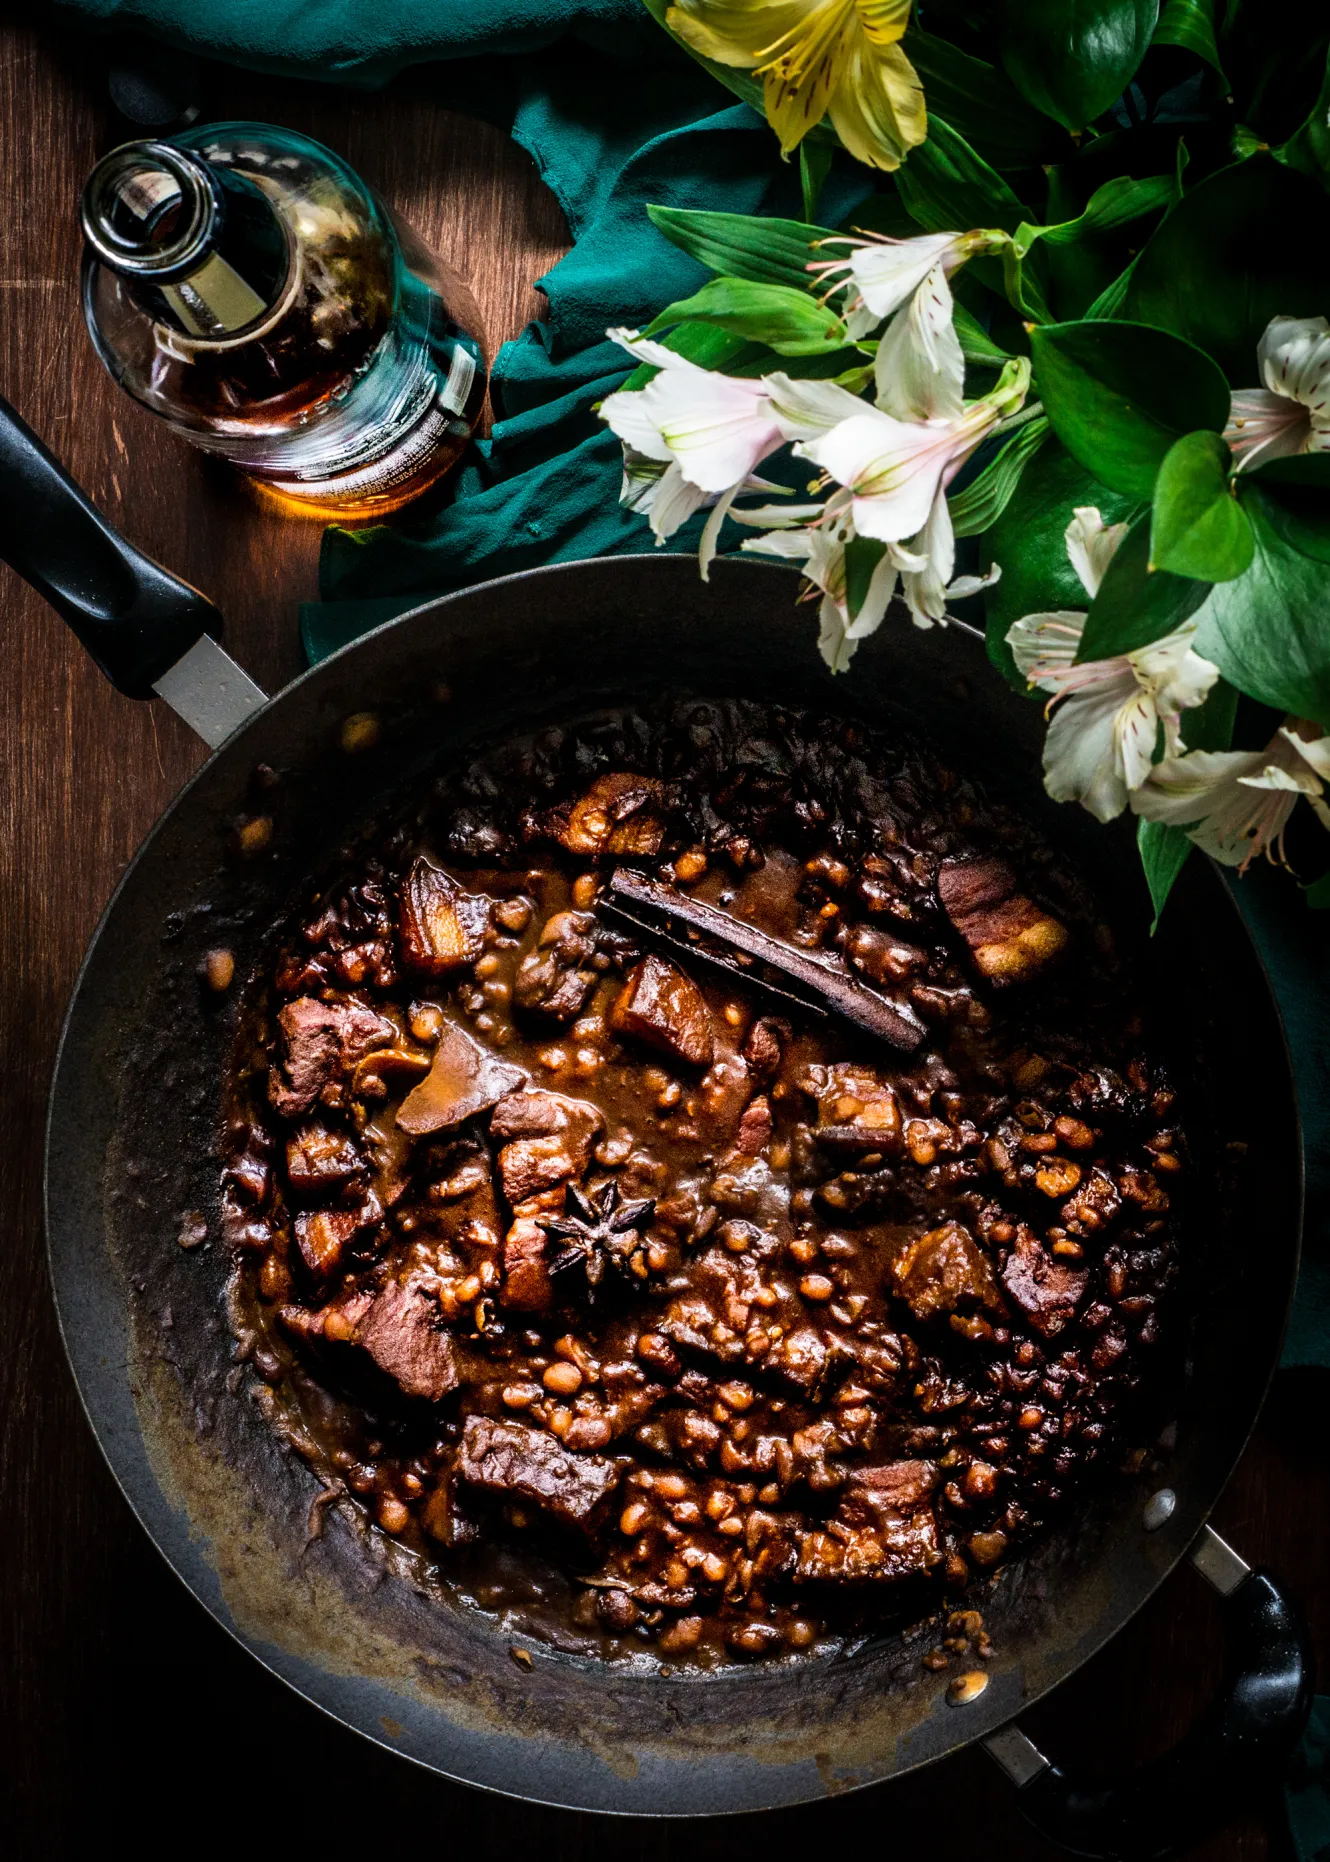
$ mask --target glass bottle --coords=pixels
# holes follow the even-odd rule
[[[434,483],[459,456],[480,416],[487,381],[478,309],[464,281],[421,243],[335,154],[304,136],[263,124],[227,123],[192,129],[168,140],[128,142],[104,157],[90,175],[82,199],[84,311],[98,354],[125,390],[197,445],[245,471],[261,493],[287,511],[338,520],[375,518],[396,509]]]

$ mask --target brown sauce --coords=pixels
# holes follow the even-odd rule
[[[800,1651],[926,1614],[992,1576],[1122,1461],[1143,1424],[1177,1276],[1176,1186],[1185,1155],[1172,1092],[1148,1046],[1128,975],[1085,887],[1024,824],[915,748],[846,722],[746,704],[674,700],[499,746],[450,776],[282,927],[269,974],[254,980],[237,1053],[225,1186],[235,1325],[266,1411],[332,1488],[479,1606],[565,1645],[698,1665]],[[667,883],[868,984],[921,1032],[912,1052],[772,997],[746,979],[632,929],[606,910],[607,875],[619,867]]]

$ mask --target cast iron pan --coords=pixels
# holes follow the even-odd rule
[[[690,1815],[786,1805],[886,1779],[985,1738],[1039,1826],[1085,1855],[1155,1855],[1199,1831],[1290,1750],[1306,1718],[1311,1682],[1305,1633],[1272,1579],[1250,1573],[1204,1526],[1259,1410],[1276,1358],[1297,1269],[1301,1197],[1297,1112],[1282,1031],[1265,977],[1217,871],[1192,859],[1146,959],[1202,1153],[1189,1263],[1187,1360],[1172,1406],[1177,1438],[1161,1472],[1121,1478],[1031,1558],[1005,1571],[983,1607],[996,1650],[986,1692],[958,1709],[919,1660],[936,1629],[886,1636],[846,1659],[663,1678],[579,1658],[528,1640],[529,1668],[512,1659],[519,1638],[442,1596],[426,1571],[335,1505],[311,1528],[314,1474],[263,1425],[236,1363],[221,1300],[227,1264],[217,1232],[219,1083],[235,1010],[206,999],[197,977],[204,950],[229,946],[243,978],[275,916],[395,794],[475,740],[665,687],[764,696],[853,711],[932,740],[945,756],[1024,807],[1089,875],[1128,936],[1139,935],[1146,907],[1128,840],[1048,803],[1038,784],[1039,711],[1002,686],[966,627],[917,632],[894,614],[839,683],[820,667],[789,569],[722,560],[704,586],[692,560],[656,555],[568,564],[505,578],[417,608],[302,676],[232,735],[174,801],[124,875],[88,951],[66,1019],[49,1105],[47,1217],[52,1278],[69,1357],[92,1425],[129,1502],[181,1579],[238,1641],[306,1697],[363,1734],[449,1776],[544,1803],[617,1812]],[[1181,1748],[1141,1777],[1088,1793],[1046,1762],[1010,1724],[1024,1705],[1068,1676],[1136,1611],[1189,1548],[1229,1597],[1230,1673],[1218,1702]],[[0,551],[59,606],[119,685],[139,695],[205,625],[205,602],[110,533],[28,432],[7,411],[0,421]],[[369,709],[383,722],[377,747],[350,756],[339,745],[343,718]],[[239,857],[234,826],[261,806],[274,828],[258,859]],[[176,1242],[200,1211],[211,1239],[189,1251]],[[256,792],[257,766],[278,772],[276,786]],[[118,616],[134,621],[123,657]]]

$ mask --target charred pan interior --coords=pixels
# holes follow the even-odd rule
[[[687,698],[505,742],[447,775],[301,906],[251,984],[236,1044],[226,1137],[225,1229],[235,1262],[232,1311],[257,1402],[329,1484],[478,1605],[563,1646],[704,1665],[818,1649],[962,1600],[1144,1444],[1167,1360],[1185,1151],[1177,1109],[1122,959],[1090,893],[1025,823],[897,735],[784,709]]]

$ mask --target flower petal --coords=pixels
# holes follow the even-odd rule
[[[641,390],[620,390],[601,403],[601,416],[622,441],[653,459],[677,459],[686,477],[704,490],[719,494],[746,477],[758,463],[781,445],[783,437],[761,384],[699,369],[664,368]]]
[[[1087,617],[1084,611],[1050,611],[1023,616],[1008,629],[1006,640],[1018,669],[1030,684],[1039,685],[1048,690],[1057,690],[1057,675],[1073,665]]]
[[[1119,763],[1119,713],[1139,697],[1139,690],[1128,670],[1114,677],[1082,688],[1063,700],[1054,714],[1046,736],[1044,752],[1045,788],[1056,801],[1079,801],[1100,821],[1112,820],[1126,805],[1128,792]]]
[[[905,598],[916,626],[927,627],[946,618],[947,585],[953,571],[955,554],[953,525],[946,496],[939,490],[935,497],[927,521],[918,536],[910,541],[925,559],[923,571],[905,573],[903,580]]]
[[[1126,523],[1105,527],[1100,513],[1096,507],[1077,507],[1064,536],[1069,559],[1088,595],[1093,599],[1097,594],[1104,575],[1129,527]]]
[[[861,409],[817,440],[800,445],[798,452],[818,464],[853,493],[853,517],[857,533],[888,542],[902,541],[923,528],[956,443],[956,422],[902,422],[876,410]]]
[[[1267,784],[1251,783],[1270,765],[1272,745],[1259,752],[1194,752],[1156,764],[1148,781],[1131,796],[1132,809],[1143,818],[1183,827],[1195,843],[1221,863],[1244,867],[1260,852],[1272,857],[1279,850],[1285,825],[1298,796],[1295,791],[1274,792]]]
[[[958,420],[963,410],[964,362],[960,342],[954,327],[952,295],[941,263],[935,265],[914,293],[908,305],[896,313],[880,341],[875,361],[876,402],[879,408],[900,420],[920,420],[935,417]]]
[[[1307,449],[1312,430],[1312,417],[1307,409],[1295,400],[1265,389],[1255,388],[1233,392],[1231,396],[1230,416],[1222,434],[1233,454],[1239,469],[1248,469],[1257,461],[1298,454]]]
[[[833,128],[849,153],[867,165],[888,171],[898,168],[910,150],[923,142],[927,134],[927,117],[923,89],[913,66],[898,43],[879,49],[860,36],[850,44],[844,67],[830,100],[829,114]]]
[[[847,258],[823,268],[828,278],[843,269],[866,309],[872,313],[875,321],[881,321],[905,303],[937,264],[942,263],[963,237],[959,234],[944,233],[901,239],[884,236],[861,240],[824,240],[825,247],[843,243],[853,248]]]
[[[788,154],[826,114],[863,37],[854,0],[821,0],[820,4],[805,8],[801,19],[788,31],[759,68],[764,78],[764,100],[767,119],[780,138],[782,153]]]
[[[836,382],[812,379],[796,380],[780,371],[764,378],[762,384],[769,398],[773,414],[787,440],[807,440],[829,431],[839,422],[864,411],[864,402]]]
[[[749,69],[764,61],[788,34],[798,30],[806,15],[815,10],[819,0],[679,0],[667,10],[665,25],[690,48],[721,63]]]
[[[1289,397],[1319,412],[1330,411],[1330,325],[1324,316],[1303,319],[1276,317],[1267,325],[1258,345],[1258,359],[1261,377],[1267,389],[1279,395]]]

